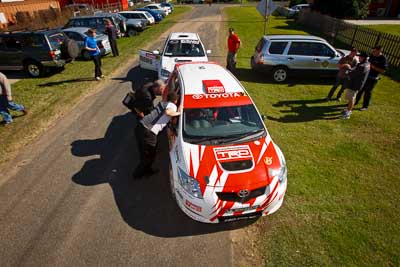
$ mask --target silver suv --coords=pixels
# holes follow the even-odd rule
[[[310,72],[314,75],[335,75],[337,72],[337,64],[341,57],[345,55],[346,51],[334,49],[326,40],[319,37],[303,35],[270,35],[263,36],[256,46],[254,55],[251,58],[251,67],[255,70],[263,70],[271,73],[275,82],[283,82],[287,80],[290,74]]]

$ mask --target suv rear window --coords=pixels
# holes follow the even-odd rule
[[[288,43],[289,42],[272,42],[270,45],[269,50],[269,54],[283,54],[284,51]]]
[[[60,32],[58,32],[51,34],[47,35],[50,45],[53,50],[55,49],[59,49],[61,45],[64,41],[65,40],[65,36],[64,34]]]

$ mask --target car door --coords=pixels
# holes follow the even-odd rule
[[[326,44],[318,42],[314,42],[310,44],[311,48],[314,65],[313,69],[318,70],[322,72],[333,72],[337,71],[337,63],[338,61],[336,56],[336,52]]]
[[[141,68],[149,70],[158,71],[160,64],[160,55],[156,54],[153,52],[145,50],[139,50],[139,64]]]
[[[316,62],[314,60],[312,43],[311,42],[303,41],[292,41],[288,50],[286,58],[287,62],[287,66],[291,69],[296,70],[307,70],[318,69]]]
[[[3,56],[6,60],[5,61],[7,66],[8,64],[9,68],[10,69],[22,69],[23,67],[22,63],[23,61],[23,55],[22,38],[18,36],[11,36],[9,37],[5,37],[4,39],[5,49],[3,52]]]

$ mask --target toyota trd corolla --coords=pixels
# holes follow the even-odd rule
[[[253,218],[269,215],[277,210],[282,204],[287,186],[287,172],[285,160],[283,154],[277,145],[272,141],[260,115],[251,98],[236,78],[228,71],[216,63],[208,62],[193,62],[189,63],[177,63],[170,77],[164,94],[175,90],[180,96],[179,104],[182,108],[182,115],[173,123],[168,132],[170,151],[170,183],[172,194],[180,208],[190,217],[201,222],[214,223]]]

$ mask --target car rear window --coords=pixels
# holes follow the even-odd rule
[[[256,47],[256,51],[258,52],[262,52],[261,51],[265,43],[265,41],[263,37],[258,43]]]
[[[283,54],[284,51],[288,43],[289,42],[272,42],[270,45],[269,50],[269,54]]]
[[[64,41],[65,39],[65,35],[61,32],[58,32],[54,33],[47,35],[47,37],[49,41],[50,45],[53,50],[55,49],[59,49],[61,45]]]

